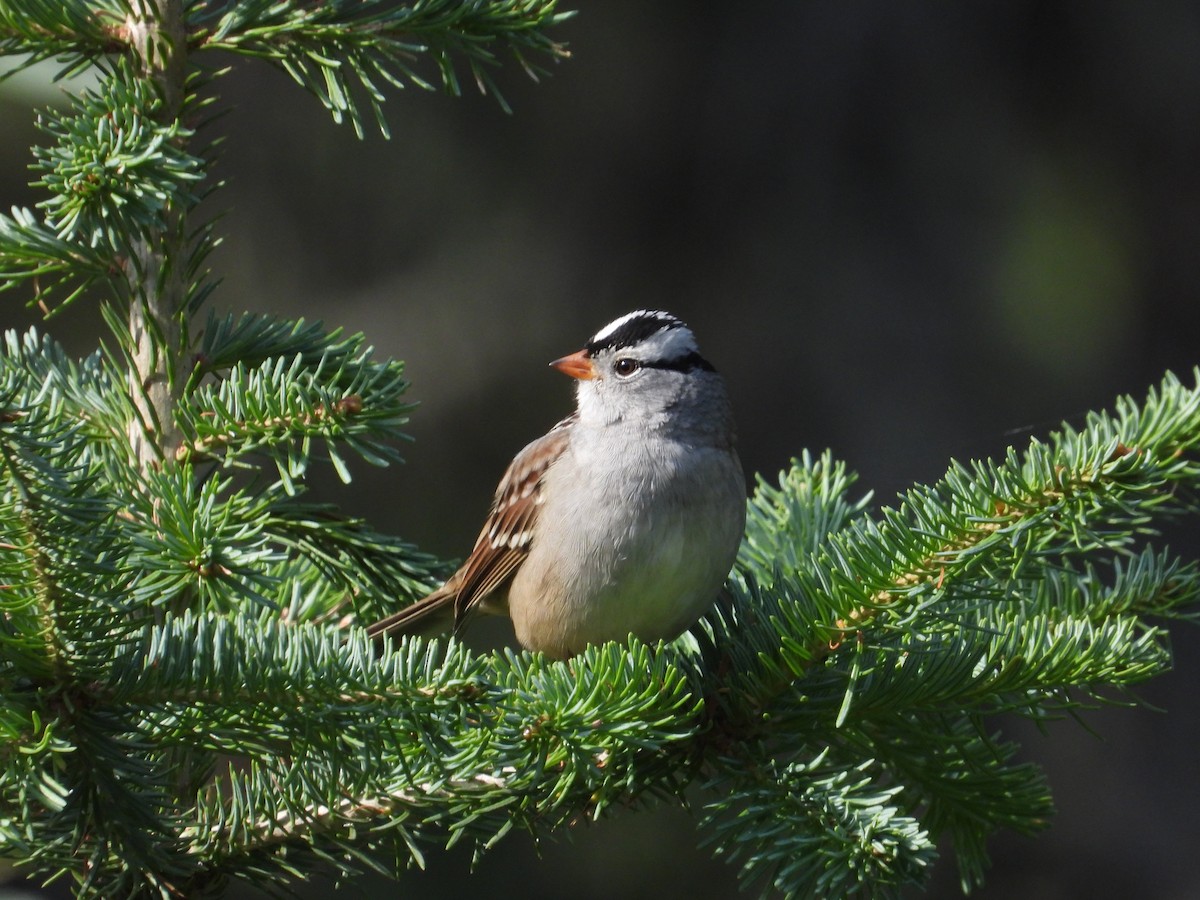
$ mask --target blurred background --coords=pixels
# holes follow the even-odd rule
[[[569,381],[545,367],[615,316],[638,307],[666,308],[687,320],[733,390],[746,469],[772,477],[804,448],[832,448],[886,504],[908,485],[938,479],[949,460],[997,455],[1126,392],[1139,397],[1170,368],[1187,379],[1200,355],[1200,8],[1194,3],[983,2],[958,5],[765,1],[739,6],[707,0],[574,0],[580,14],[556,31],[573,55],[537,85],[509,66],[498,77],[514,115],[473,94],[459,100],[411,89],[386,104],[394,139],[356,138],[278,71],[242,61],[217,85],[229,113],[215,127],[228,134],[219,168],[225,242],[212,261],[224,282],[212,301],[222,311],[261,310],[363,330],[380,353],[405,359],[418,399],[404,468],[358,468],[351,486],[322,485],[322,496],[447,558],[468,551],[500,474],[515,452],[572,408]],[[1152,708],[1098,710],[1084,719],[1100,738],[1068,720],[1042,734],[1021,722],[1003,724],[1048,772],[1060,811],[1050,831],[1035,840],[999,835],[984,898],[1200,897],[1195,750],[1200,733],[1200,635],[1175,631],[1176,671],[1139,691]],[[687,812],[627,813],[540,843],[511,835],[470,873],[467,852],[431,853],[429,871],[408,873],[399,885],[365,879],[350,891],[421,897],[725,898],[737,895],[734,872],[703,849]],[[41,197],[26,185],[34,106],[54,102],[57,92],[30,76],[0,87],[0,205],[31,205]],[[82,307],[46,326],[81,355],[94,348],[100,317]],[[943,859],[928,895],[957,896],[953,861]],[[21,328],[37,319],[5,294],[0,325]],[[1171,535],[1175,546],[1196,557],[1200,542],[1196,529]]]

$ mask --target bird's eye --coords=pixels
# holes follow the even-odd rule
[[[616,360],[614,364],[614,370],[617,375],[623,377],[627,377],[631,375],[639,369],[640,365],[635,359],[624,357]]]

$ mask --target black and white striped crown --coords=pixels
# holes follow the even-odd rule
[[[645,366],[684,370],[699,368],[711,370],[711,366],[701,357],[693,334],[683,321],[671,314],[660,310],[637,310],[620,317],[599,330],[587,343],[585,349],[590,357],[609,352],[637,349]]]
[[[691,332],[681,320],[667,312],[655,310],[636,310],[618,318],[602,328],[587,342],[586,349],[592,355],[608,350],[635,346],[660,333],[678,331],[681,344],[685,342],[690,344],[689,351],[693,352],[697,349]]]

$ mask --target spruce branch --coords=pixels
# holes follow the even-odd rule
[[[489,71],[500,63],[499,50],[508,51],[531,78],[540,72],[528,60],[533,53],[556,61],[569,56],[563,44],[550,39],[545,32],[571,15],[555,11],[556,0],[507,0],[485,3],[444,0],[404,3],[381,0],[354,3],[343,0],[315,5],[288,0],[270,3],[198,3],[191,18],[200,28],[195,38],[197,48],[222,50],[266,60],[283,69],[293,80],[317,97],[339,123],[347,119],[361,136],[362,119],[355,93],[364,94],[382,134],[390,133],[381,108],[388,88],[401,89],[407,84],[432,90],[432,81],[417,70],[419,56],[431,56],[443,86],[456,97],[462,92],[454,58],[463,58],[480,92],[493,94],[507,112],[509,108]]]
[[[932,811],[932,833],[947,832],[957,845],[964,888],[978,883],[987,860],[983,841],[996,824],[1028,831],[1044,825],[1049,800],[1003,788],[1028,779],[1027,774],[1004,775],[997,762],[1012,756],[982,728],[981,717],[1012,709],[1037,718],[1112,698],[1108,691],[1132,686],[1170,667],[1166,630],[1144,617],[1195,617],[1200,590],[1195,565],[1138,542],[1151,537],[1149,511],[1159,518],[1196,511],[1200,387],[1188,389],[1170,374],[1142,405],[1122,397],[1114,414],[1092,414],[1083,430],[1064,430],[1000,461],[952,467],[943,482],[910,492],[899,507],[852,520],[797,557],[795,567],[767,569],[762,562],[774,535],[803,534],[805,522],[855,505],[826,491],[834,466],[807,457],[781,479],[780,490],[760,487],[751,503],[743,572],[738,605],[716,612],[702,646],[723,665],[722,689],[710,696],[715,733],[744,744],[743,766],[758,758],[754,742],[817,728],[834,746],[852,745],[883,768],[882,784],[900,783]],[[1005,778],[980,796],[1022,799],[986,815],[982,800],[956,814],[937,747],[961,746],[974,735],[980,743],[971,764],[948,769]],[[888,757],[906,733],[916,738],[920,757]],[[825,892],[811,873],[791,885],[802,895]],[[785,510],[810,504],[817,510],[790,518]],[[740,807],[723,799],[715,804],[715,815]]]
[[[948,715],[938,710],[891,719],[879,732],[865,726],[859,752],[876,756],[881,770],[893,774],[903,788],[896,798],[907,809],[923,810],[922,823],[932,836],[945,835],[953,844],[964,892],[982,884],[988,863],[986,838],[1001,827],[1029,837],[1049,827],[1054,811],[1049,787],[1043,774],[1032,762],[1014,762],[1020,747],[988,731],[986,724],[977,717]]]
[[[401,363],[391,360],[376,361],[361,334],[343,338],[338,330],[326,334],[319,324],[285,323],[267,317],[247,316],[239,320],[209,321],[189,383],[190,389],[179,414],[187,435],[177,454],[180,459],[216,458],[228,466],[255,454],[273,459],[289,492],[307,469],[317,443],[345,482],[352,477],[342,455],[348,449],[376,466],[399,460],[394,444],[414,405],[402,399],[408,386]]]
[[[769,759],[765,765],[714,781],[710,785],[741,810],[735,817],[710,816],[706,823],[713,827],[708,843],[714,845],[717,853],[740,865],[743,887],[763,879],[785,895],[793,892],[797,884],[807,885],[810,896],[844,896],[858,892],[878,892],[880,886],[921,882],[936,856],[935,846],[917,818],[904,814],[895,799],[903,787],[881,787],[869,761],[848,767],[825,748],[812,759],[781,766]],[[831,854],[847,867],[844,871],[829,865]]]
[[[48,319],[56,310],[67,306],[95,284],[112,278],[118,274],[110,258],[104,251],[61,238],[51,229],[38,222],[33,211],[14,207],[9,215],[0,214],[0,293],[28,282],[34,287],[31,303],[36,304]],[[59,301],[58,294],[64,290],[67,295]]]
[[[165,200],[158,224],[139,235],[125,266],[129,289],[127,352],[132,363],[130,384],[137,415],[130,421],[129,438],[136,459],[144,472],[175,454],[182,436],[175,416],[183,381],[175,367],[178,348],[188,346],[186,323],[188,289],[183,276],[187,230],[185,202]],[[140,77],[153,88],[158,103],[149,113],[160,126],[171,130],[183,110],[188,69],[184,0],[130,0],[125,23]],[[163,139],[163,144],[183,146],[187,138],[181,132]]]
[[[56,141],[50,148],[33,148],[37,159],[32,169],[42,176],[32,186],[44,188],[52,195],[39,204],[46,214],[46,223],[61,239],[104,251],[109,259],[118,260],[134,255],[137,243],[149,242],[166,227],[165,216],[169,208],[196,204],[195,184],[203,178],[204,161],[185,150],[192,133],[175,118],[159,123],[160,94],[146,78],[122,58],[97,89],[89,89],[74,98],[69,114],[47,112],[38,123],[41,130]]]
[[[409,410],[400,362],[376,359],[362,337],[254,316],[211,318],[200,339],[192,340],[191,323],[214,288],[203,266],[219,239],[211,219],[195,224],[196,207],[212,192],[211,86],[221,73],[200,65],[197,55],[214,49],[265,59],[301,75],[340,114],[359,120],[354,92],[365,87],[378,117],[384,90],[417,79],[406,53],[431,56],[452,87],[454,55],[465,59],[483,85],[498,49],[564,56],[542,30],[560,19],[548,3],[272,4],[154,0],[0,0],[0,55],[59,60],[64,74],[92,67],[100,79],[39,122],[48,144],[34,149],[39,205],[0,217],[0,289],[24,285],[47,317],[86,294],[95,295],[113,340],[80,362],[37,333],[6,334],[0,352],[0,817],[0,852],[51,878],[69,875],[84,896],[185,895],[211,889],[228,876],[285,878],[304,865],[378,864],[361,848],[345,804],[374,796],[373,817],[387,804],[411,807],[412,829],[392,828],[413,849],[440,825],[472,833],[471,820],[501,832],[512,826],[503,814],[462,819],[459,814],[506,775],[445,774],[438,721],[478,715],[477,663],[461,653],[434,650],[400,670],[382,669],[360,636],[347,652],[345,630],[354,613],[405,601],[428,590],[441,568],[431,557],[330,505],[302,499],[310,462],[325,458],[348,481],[352,457],[382,466],[395,460]],[[396,768],[381,779],[375,752],[385,731],[392,744],[419,734],[425,753],[392,755]],[[276,819],[281,799],[298,821],[337,821],[336,834],[313,826],[305,837],[256,826]],[[491,741],[480,729],[462,745],[464,773]],[[397,715],[371,722],[381,702]]]
[[[184,833],[230,865],[232,857],[263,859],[264,849],[290,840],[288,858],[270,863],[302,866],[339,848],[408,846],[401,832],[422,843],[439,835],[491,842],[519,823],[543,827],[576,816],[581,802],[598,812],[611,800],[649,789],[657,780],[637,762],[653,748],[688,736],[678,720],[692,705],[685,676],[648,648],[596,647],[575,669],[513,654],[490,660],[416,641],[381,662],[359,631],[344,645],[337,634],[304,626],[231,627],[228,621],[183,619],[157,627],[142,656],[121,664],[120,697],[140,707],[148,728],[165,727],[179,739],[253,748],[254,766],[240,766],[200,798],[200,822]],[[363,822],[384,812],[392,819],[382,829]],[[612,691],[616,685],[636,685],[635,691]],[[330,666],[342,674],[330,679]]]
[[[48,59],[71,59],[68,72],[96,59],[105,54],[121,52],[127,45],[127,36],[121,23],[126,13],[126,5],[118,0],[0,0],[0,56],[20,56],[25,58],[16,68],[5,73],[5,77],[20,69]]]
[[[264,530],[273,542],[285,550],[288,560],[278,576],[278,583],[293,593],[278,600],[289,621],[307,620],[313,617],[307,610],[312,604],[303,602],[304,590],[313,588],[314,581],[354,598],[361,619],[369,609],[375,608],[374,617],[380,617],[394,606],[396,593],[415,599],[424,595],[448,574],[445,567],[432,556],[397,538],[377,532],[364,520],[344,516],[329,504],[314,504],[276,496],[264,522]],[[320,615],[350,611],[340,604],[329,608],[319,608]]]

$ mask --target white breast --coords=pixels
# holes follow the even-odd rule
[[[590,643],[624,639],[631,633],[647,641],[673,637],[694,623],[715,599],[732,565],[744,524],[745,491],[740,464],[732,450],[691,446],[669,441],[655,441],[653,455],[622,429],[609,429],[591,441],[576,441],[548,473],[536,538],[509,591],[509,610],[520,642],[555,656],[569,656]]]

